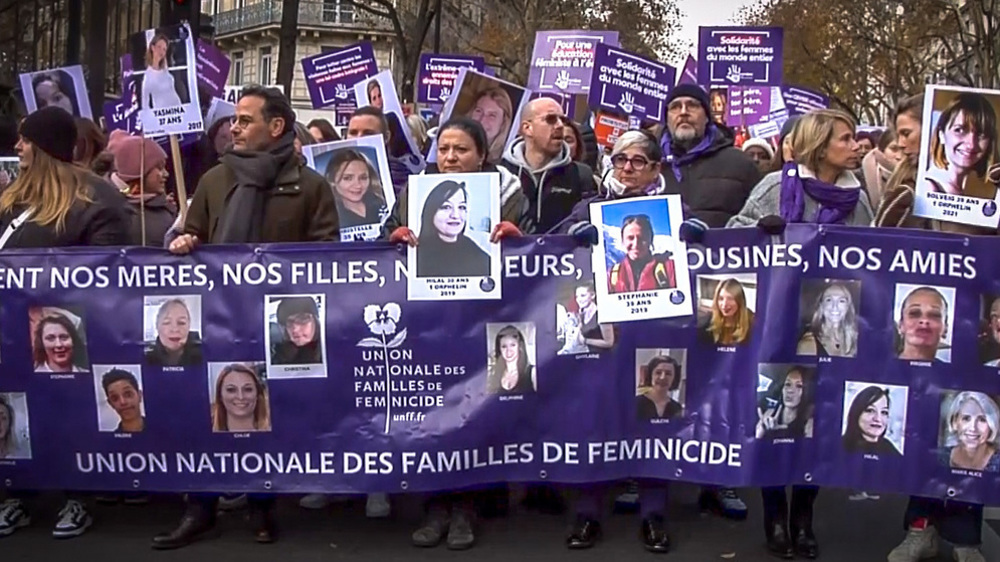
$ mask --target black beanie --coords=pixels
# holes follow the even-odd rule
[[[72,163],[77,139],[77,132],[74,117],[62,108],[51,106],[47,106],[28,115],[20,125],[20,135],[30,142],[38,149],[63,162]]]
[[[693,84],[681,84],[670,90],[666,101],[667,107],[675,99],[681,97],[689,97],[698,101],[704,109],[706,115],[710,116],[711,114],[709,95],[704,89],[697,85]]]

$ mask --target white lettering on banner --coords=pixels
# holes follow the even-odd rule
[[[693,270],[705,268],[716,270],[721,269],[748,269],[771,268],[798,268],[804,266],[801,244],[774,244],[762,246],[740,247],[706,248],[688,247],[688,257],[689,267]]]
[[[629,441],[588,442],[588,460],[590,464],[611,463],[632,460],[653,460],[680,461],[697,464],[722,465],[733,467],[742,467],[740,456],[742,445],[693,440],[684,440],[679,438],[661,439],[648,438]]]

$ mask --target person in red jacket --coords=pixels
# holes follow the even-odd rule
[[[626,257],[608,272],[608,293],[620,293],[677,288],[675,266],[670,253],[654,254],[652,245],[654,233],[649,217],[645,215],[635,215],[624,218],[621,230],[622,242],[626,251]]]

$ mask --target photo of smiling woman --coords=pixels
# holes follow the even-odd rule
[[[146,344],[145,358],[147,364],[165,367],[178,367],[198,365],[203,362],[201,335],[201,297],[197,295],[188,296],[148,296],[144,298],[144,340]]]
[[[856,382],[845,382],[844,413],[842,436],[842,444],[846,452],[897,457],[903,454],[908,391],[907,387]]]
[[[270,411],[265,377],[266,373],[264,364],[257,362],[238,362],[234,363],[208,363],[208,375],[213,431],[238,433],[247,432],[262,432],[271,430]]]
[[[919,188],[926,192],[944,193],[993,199],[996,194],[995,186],[987,192],[983,190],[989,169],[1000,162],[998,147],[998,126],[997,113],[991,101],[983,94],[972,92],[958,92],[941,111],[930,137],[929,162],[926,171],[922,174]]]
[[[137,433],[144,431],[146,418],[145,413],[141,369],[139,365],[94,365],[93,369],[97,402],[98,424],[100,432]]]
[[[46,307],[29,309],[29,324],[32,337],[32,349],[35,373],[80,373],[89,371],[84,324],[82,317],[74,312],[64,308]]]
[[[537,376],[534,368],[536,348],[535,343],[535,325],[528,323],[496,324],[486,324],[489,359],[487,382],[487,392],[491,394],[508,395],[521,395],[535,392],[537,388]]]
[[[697,282],[699,329],[699,339],[705,343],[723,346],[746,344],[750,339],[755,316],[757,276],[752,273],[698,275]]]
[[[997,450],[1000,446],[1000,407],[995,399],[983,393],[974,391],[949,391],[944,393],[941,406],[941,420],[939,438],[939,459],[942,465],[957,469],[994,473],[1000,472],[1000,455]]]
[[[661,420],[678,418],[683,415],[684,407],[683,403],[686,378],[686,349],[636,349],[636,361],[637,379],[636,414],[639,421]]]
[[[27,406],[26,393],[5,393],[0,395],[0,460],[31,459],[30,433]]]
[[[986,294],[981,297],[981,320],[978,338],[978,345],[980,361],[987,367],[995,368],[1000,367],[1000,295],[992,294]]]
[[[562,297],[557,300],[556,310],[557,339],[562,347],[557,351],[557,355],[569,355],[589,353],[599,353],[613,348],[616,340],[615,330],[613,324],[599,323],[597,319],[597,307],[595,286],[591,281],[567,284]]]
[[[78,67],[68,67],[64,69],[53,69],[26,75],[29,80],[30,88],[24,90],[25,94],[25,102],[29,113],[42,108],[50,106],[60,107],[73,116],[91,118],[89,102],[85,102],[87,105],[85,114],[78,98],[77,88],[74,75],[79,74],[78,78],[82,79],[82,69]],[[22,88],[27,80],[22,79]]]
[[[469,220],[470,211],[469,194],[465,183],[449,179],[441,182],[429,192],[423,204],[416,251],[416,277],[489,277],[491,270],[490,255],[475,241],[470,237]]]
[[[328,163],[324,174],[333,189],[341,230],[364,225],[379,225],[387,215],[388,211],[379,174],[372,162],[359,149],[342,149],[334,152]]]
[[[765,378],[771,382],[766,391],[758,392],[757,415],[758,419],[755,430],[755,438],[760,439],[787,439],[812,438],[814,425],[814,367],[795,365],[760,364],[759,368],[761,380]]]
[[[954,325],[954,306],[956,290],[953,288],[897,284],[895,293],[894,320],[896,325],[895,344],[898,359],[924,363],[951,363],[952,346],[950,326]]]
[[[860,281],[822,280],[803,280],[802,285],[800,303],[801,316],[805,327],[797,345],[797,355],[820,356],[853,357],[857,356],[859,336],[857,308],[857,295],[860,295]]]

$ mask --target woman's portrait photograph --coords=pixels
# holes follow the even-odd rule
[[[143,339],[145,343],[145,360],[148,365],[164,367],[187,367],[203,364],[202,341],[202,301],[200,295],[186,295],[184,296],[145,296],[143,304]]]
[[[801,329],[797,347],[797,354],[803,356],[840,357],[856,357],[859,343],[859,306],[861,291],[861,282],[852,280],[808,279],[802,281],[799,304]]]
[[[65,307],[34,307],[29,309],[29,332],[31,336],[34,371],[38,373],[82,373],[90,370],[86,340],[84,316],[78,308],[71,306]]]
[[[334,195],[339,217],[341,241],[373,240],[378,238],[381,228],[396,200],[395,191],[392,186],[385,146],[380,137],[363,137],[304,146],[303,153],[308,166],[326,178]]]
[[[408,285],[408,297],[426,300],[448,297],[457,299],[472,298],[500,299],[500,244],[490,242],[490,234],[494,225],[499,222],[500,204],[498,173],[463,173],[410,176],[408,191],[408,220],[417,237],[417,245],[408,247],[410,279]],[[442,291],[434,291],[431,287],[446,278],[455,280],[451,287]],[[434,284],[427,280],[438,280]]]
[[[925,128],[922,141],[914,211],[915,216],[996,228],[998,221],[996,206],[998,200],[997,185],[1000,175],[1000,92],[951,86],[930,86],[925,97],[923,123]],[[941,203],[973,203],[972,209],[966,210]],[[970,201],[962,197],[993,201],[992,206],[982,201]]]
[[[19,157],[0,157],[0,192],[15,181],[20,173]]]
[[[31,113],[45,107],[52,106],[59,107],[76,117],[93,118],[92,110],[87,92],[82,66],[76,65],[66,67],[22,74],[19,77],[27,112]]]
[[[94,365],[93,369],[99,432],[138,433],[144,430],[146,416],[144,402],[141,367],[137,365]]]
[[[760,364],[758,370],[758,380],[755,435],[756,439],[796,439],[813,438],[815,405],[814,399],[816,388],[815,367],[795,364]]]
[[[456,81],[456,92],[447,101],[441,116],[442,123],[452,116],[466,116],[480,123],[487,133],[487,145],[488,149],[487,162],[495,164],[501,162],[505,150],[510,141],[517,135],[519,117],[522,104],[527,102],[528,92],[524,88],[468,68],[462,68]]]
[[[905,284],[896,284],[893,319],[896,328],[894,336],[895,351],[899,359],[918,362],[951,363],[952,339],[956,292],[956,288]]]
[[[488,371],[486,385],[488,393],[502,395],[522,395],[536,392],[538,388],[536,366],[536,329],[533,323],[516,323],[486,323],[488,363]]]
[[[683,417],[684,411],[687,371],[687,349],[672,349],[658,348],[656,349],[636,349],[636,415],[639,422],[673,419]]]
[[[891,457],[899,457],[904,454],[906,417],[907,411],[908,387],[862,382],[847,381],[845,387],[842,432],[842,445],[846,452]]]
[[[980,299],[980,324],[977,338],[979,358],[985,367],[1000,368],[1000,294],[983,294]]]
[[[952,468],[981,472],[1000,473],[1000,457],[997,453],[1000,446],[1000,408],[997,398],[978,391],[945,391],[942,397],[939,437],[939,459],[943,465]]]
[[[392,157],[399,158],[408,157],[413,173],[417,173],[424,167],[424,156],[410,129],[406,123],[406,118],[398,98],[391,71],[385,70],[372,77],[363,80],[355,84],[353,89],[358,107],[371,106],[382,110],[387,120],[390,130],[389,153]]]
[[[213,431],[227,433],[262,432],[271,431],[271,420],[267,386],[267,370],[262,362],[233,362],[231,363],[208,363],[208,378],[212,427]]]
[[[0,460],[27,460],[32,458],[29,417],[26,393],[20,392],[13,393],[0,393]]]
[[[324,334],[325,305],[325,294],[314,294],[310,295],[265,295],[265,342],[270,379],[284,378],[327,377],[327,372],[324,359],[326,354]]]
[[[145,135],[179,134],[205,130],[198,95],[194,42],[187,23],[146,30],[129,36],[129,52],[132,61],[131,84],[135,87],[139,103],[139,117]],[[165,114],[160,110],[175,109],[179,112]],[[191,129],[196,123],[199,128]]]
[[[696,283],[698,326],[698,339],[708,345],[725,346],[743,345],[750,341],[756,309],[757,291],[757,273],[725,273],[701,275],[697,276]]]
[[[724,88],[712,88],[709,93],[709,96],[712,122],[720,124],[726,124],[728,116],[728,89]]]
[[[616,341],[616,332],[612,324],[598,322],[598,311],[596,290],[593,281],[581,281],[564,284],[560,291],[555,305],[556,311],[556,336],[561,348],[557,351],[557,355],[573,355],[598,353],[612,349]]]

